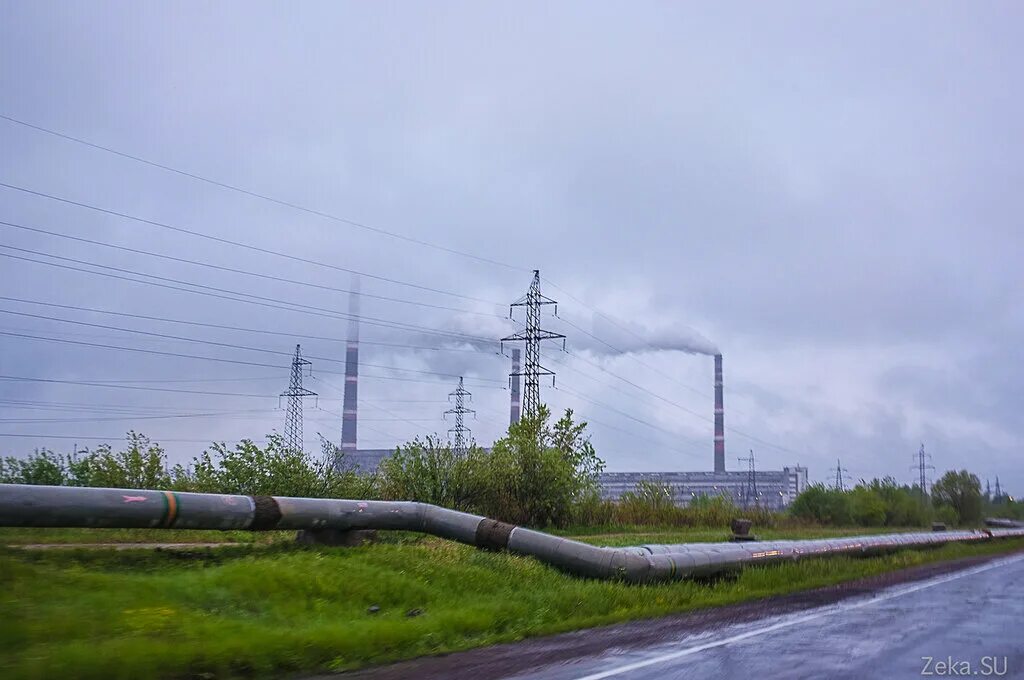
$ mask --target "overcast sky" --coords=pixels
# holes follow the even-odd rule
[[[891,475],[910,482],[912,457],[923,441],[938,471],[964,467],[1023,494],[1021,245],[1023,9],[1017,3],[512,3],[152,3],[0,2],[0,114],[403,237],[399,238],[238,193],[0,119],[0,183],[0,218],[0,258],[0,375],[109,385],[0,380],[0,454],[93,445],[134,428],[164,443],[173,461],[187,461],[213,439],[259,438],[284,426],[276,395],[287,387],[289,357],[297,341],[314,360],[306,386],[321,395],[306,402],[305,439],[315,448],[317,431],[338,442],[346,322],[330,311],[345,312],[354,269],[366,294],[401,300],[363,299],[362,314],[380,321],[362,327],[362,349],[360,448],[383,447],[450,426],[439,417],[458,375],[464,375],[479,415],[469,426],[488,445],[508,424],[507,362],[494,345],[458,340],[451,333],[496,339],[518,327],[502,318],[539,268],[544,293],[559,301],[557,318],[545,309],[545,326],[568,335],[566,354],[556,342],[544,347],[543,364],[558,374],[541,399],[590,420],[595,445],[611,471],[712,468],[712,359],[678,350],[703,337],[724,352],[728,467],[753,448],[762,468],[806,464],[812,479],[832,480],[837,457],[855,478]],[[338,267],[305,263],[90,209],[86,205]],[[312,284],[277,281],[112,248],[104,243]],[[248,332],[87,311],[82,308],[279,333]],[[55,318],[190,338],[192,342],[51,320]],[[94,265],[159,276],[164,287],[128,281],[139,276]],[[136,352],[125,348],[210,357],[239,363]]]

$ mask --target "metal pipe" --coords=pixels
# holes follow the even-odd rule
[[[738,569],[751,564],[761,564],[832,555],[872,555],[907,548],[921,548],[953,542],[981,541],[996,538],[1024,537],[1024,528],[991,529],[984,531],[921,532],[824,539],[745,542],[741,543],[692,543],[614,548],[600,547],[466,513],[417,502],[371,501],[191,493],[164,491],[0,484],[0,526],[41,527],[88,527],[269,530],[342,529],[414,530],[490,550],[504,550],[532,557],[574,575],[598,578],[615,578],[636,583],[675,580]]]

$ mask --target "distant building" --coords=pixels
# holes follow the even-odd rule
[[[724,496],[739,506],[755,503],[749,484],[749,474],[745,471],[696,471],[692,472],[607,472],[600,475],[599,482],[602,497],[608,500],[619,500],[624,492],[635,490],[641,480],[668,487],[676,504],[685,507],[696,496]],[[784,467],[781,471],[757,471],[755,475],[757,496],[756,503],[763,507],[771,509],[780,509],[789,505],[808,485],[808,472],[805,466]]]
[[[375,472],[382,461],[395,453],[395,448],[389,449],[360,449],[344,452],[343,465],[357,467],[359,472],[368,474]]]

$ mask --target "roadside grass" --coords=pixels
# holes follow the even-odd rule
[[[0,527],[0,545],[63,544],[124,543],[229,543],[266,545],[294,540],[295,531],[271,531],[267,532],[166,529],[55,528],[45,529],[26,527]],[[729,533],[728,529],[636,526],[614,526],[610,527],[576,527],[551,533],[590,543],[613,546],[658,543],[721,541],[727,540]],[[765,539],[788,538],[814,538],[871,533],[887,533],[897,531],[920,531],[920,528],[848,528],[809,527],[797,528],[754,530],[758,536]]]
[[[27,527],[0,527],[0,545],[114,543],[255,543],[264,544],[271,543],[284,539],[291,540],[294,536],[294,532],[270,532],[148,529],[79,528],[65,528],[43,529]]]
[[[590,528],[566,530],[554,533],[576,540],[589,543],[614,547],[632,545],[677,543],[690,542],[716,542],[728,540],[731,532],[727,529],[700,527],[676,527],[656,528],[641,526],[633,527],[611,527],[604,530]],[[752,533],[764,540],[825,538],[846,536],[921,531],[920,527],[903,528],[881,527],[866,528],[862,527],[819,527],[814,527],[753,529]]]
[[[1024,539],[914,551],[873,558],[839,557],[746,569],[733,578],[640,586],[570,577],[529,558],[482,551],[435,538],[403,533],[359,548],[310,548],[283,541],[187,551],[69,549],[43,552],[0,547],[0,678],[260,677],[292,672],[345,669],[705,607],[722,605],[822,586],[934,561],[1024,549]],[[660,541],[694,538],[691,532],[653,534]],[[33,542],[49,542],[49,532],[37,531]],[[640,544],[644,537],[632,535],[627,542]]]

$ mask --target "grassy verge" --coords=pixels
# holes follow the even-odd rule
[[[312,549],[281,542],[179,552],[75,550],[49,551],[0,550],[0,678],[102,678],[263,676],[281,672],[347,668],[728,603],[825,585],[933,561],[1024,548],[1024,540],[913,551],[871,559],[835,558],[747,569],[734,579],[639,586],[572,578],[527,558],[484,552],[438,539],[402,534],[374,545],[345,549]],[[653,535],[657,542],[680,540],[681,531]],[[48,542],[48,532],[39,532],[35,542]],[[609,543],[598,533],[589,539]],[[646,540],[634,535],[628,543]]]
[[[147,529],[100,529],[78,528],[48,529],[0,527],[0,545],[61,544],[208,543],[268,544],[292,541],[295,531],[277,531],[267,532]],[[554,533],[589,543],[612,546],[686,542],[725,541],[729,530],[697,527],[614,526],[573,528]],[[902,529],[882,528],[878,529],[811,527],[757,530],[756,534],[764,539],[785,538],[815,538],[861,534],[921,530],[913,528]]]
[[[572,529],[555,533],[577,540],[598,545],[615,546],[693,542],[715,542],[728,540],[729,530],[725,529],[702,527],[677,527],[657,528],[638,526],[636,527],[616,527],[605,529]],[[764,540],[787,539],[806,539],[916,531],[921,531],[921,528],[882,528],[840,527],[810,527],[775,529],[756,529],[752,532],[759,538]]]
[[[295,532],[210,531],[206,530],[126,529],[97,529],[79,528],[39,529],[35,528],[1,527],[0,532],[0,545],[121,543],[222,543],[267,544],[294,538]]]

